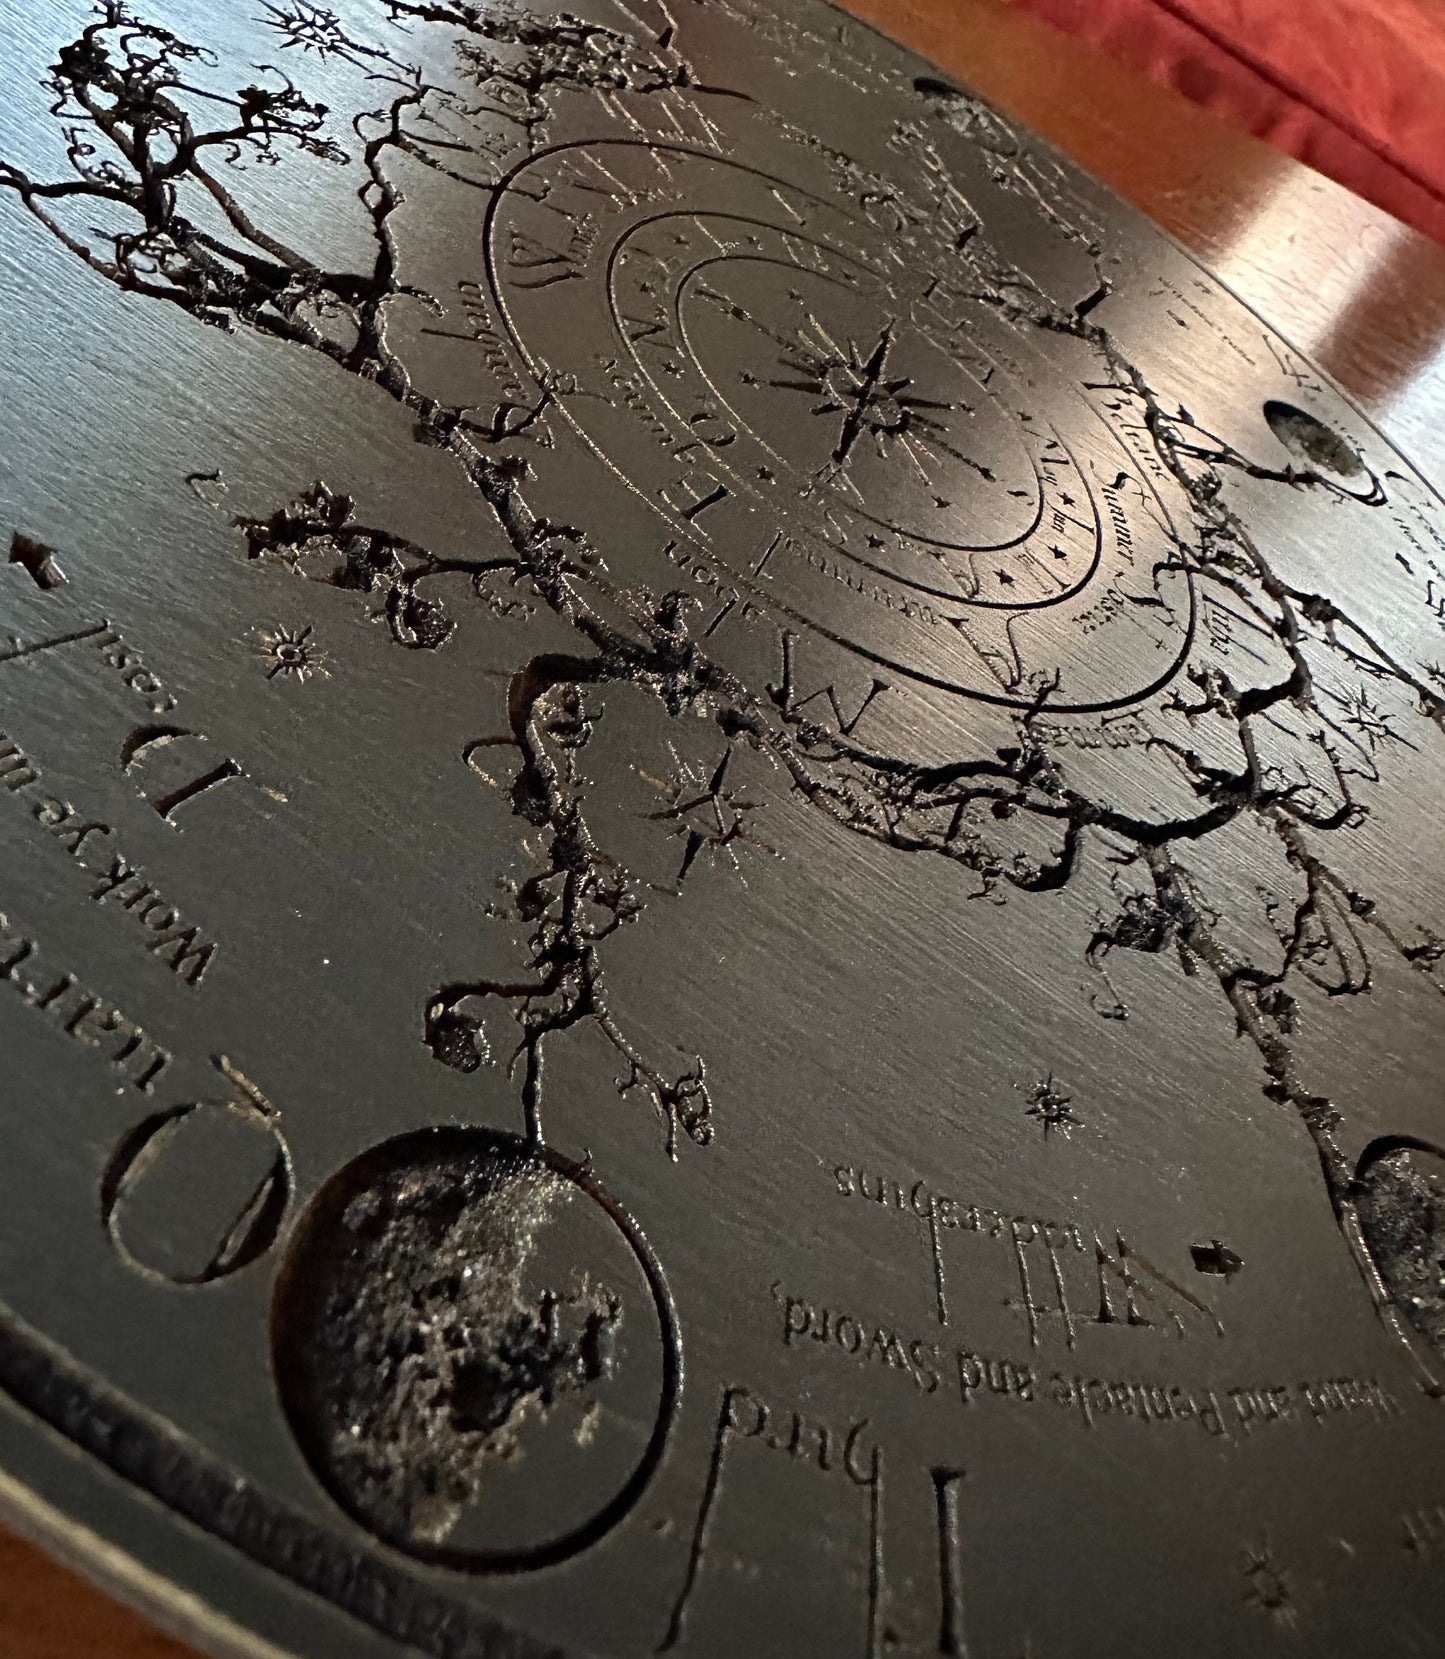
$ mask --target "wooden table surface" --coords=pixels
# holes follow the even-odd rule
[[[1293,343],[1320,363],[1438,483],[1445,478],[1445,251],[1324,178],[996,0],[848,0],[849,8],[1029,124],[1166,227]],[[191,1651],[19,1538],[0,1530],[0,1654],[5,1659],[195,1659]]]

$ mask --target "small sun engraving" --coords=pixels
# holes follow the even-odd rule
[[[1247,1551],[1244,1571],[1248,1586],[1245,1593],[1245,1603],[1281,1625],[1292,1626],[1297,1617],[1296,1603],[1267,1541],[1261,1548]]]
[[[253,630],[253,649],[266,665],[267,679],[290,678],[304,684],[312,676],[328,676],[330,672],[329,657],[315,644],[312,625],[298,629],[278,628]]]

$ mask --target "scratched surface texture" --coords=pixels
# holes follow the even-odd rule
[[[436,0],[79,6],[52,0],[0,20],[0,409],[0,1053],[0,1463],[8,1512],[220,1654],[451,1659],[652,1653],[1106,1659],[1167,1652],[1439,1655],[1445,1591],[1444,901],[1437,817],[1445,789],[1445,509],[1429,480],[1302,354],[1106,190],[930,67],[820,4],[595,0],[564,14]]]

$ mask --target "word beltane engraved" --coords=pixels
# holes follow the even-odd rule
[[[247,1635],[302,1656],[736,1653],[978,1656],[1273,1653],[1285,1628],[1332,1656],[1438,1651],[1445,1218],[1445,903],[1429,809],[1445,792],[1445,507],[1431,486],[1289,347],[1178,251],[994,111],[816,0],[583,0],[569,12],[457,0],[273,0],[195,20],[168,0],[69,0],[0,30],[9,79],[0,124],[0,402],[7,436],[0,572],[1,1465],[152,1599],[225,1650]]]

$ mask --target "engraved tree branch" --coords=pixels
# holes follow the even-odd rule
[[[267,519],[241,522],[251,557],[286,560],[302,576],[373,596],[394,640],[408,648],[438,648],[457,625],[445,594],[461,580],[484,606],[544,605],[576,632],[576,652],[537,654],[513,676],[504,748],[516,756],[512,809],[545,836],[541,866],[513,895],[529,954],[517,977],[442,985],[425,1009],[425,1038],[441,1061],[468,1071],[483,1057],[478,1005],[502,1004],[517,1027],[523,1109],[540,1139],[544,1054],[554,1036],[590,1023],[621,1058],[623,1091],[641,1090],[662,1118],[671,1155],[680,1129],[701,1145],[712,1136],[712,1103],[701,1059],[672,1077],[646,1060],[615,1018],[606,992],[605,943],[644,912],[640,888],[590,834],[569,757],[588,738],[590,690],[626,684],[653,696],[670,715],[701,714],[729,745],[750,744],[777,766],[800,798],[843,828],[897,852],[945,859],[969,876],[974,897],[1064,890],[1090,858],[1110,867],[1120,904],[1080,945],[1101,981],[1100,1014],[1128,1018],[1107,968],[1116,950],[1175,957],[1183,972],[1212,979],[1259,1058],[1267,1097],[1297,1113],[1314,1141],[1334,1212],[1382,1314],[1399,1322],[1359,1235],[1335,1107],[1310,1087],[1291,1044],[1300,995],[1357,996],[1370,989],[1372,951],[1388,950],[1440,991],[1445,944],[1427,933],[1407,939],[1332,867],[1322,848],[1366,816],[1381,754],[1445,725],[1440,669],[1415,670],[1335,599],[1285,581],[1230,503],[1230,477],[1349,498],[1362,511],[1384,499],[1381,484],[1362,490],[1302,442],[1290,466],[1267,466],[1234,449],[1156,392],[1098,319],[1108,284],[1067,308],[1003,260],[951,190],[945,166],[921,130],[899,129],[898,148],[917,161],[931,205],[836,158],[846,187],[886,196],[901,239],[938,212],[955,221],[960,286],[1016,326],[1067,336],[1087,349],[1107,392],[1139,422],[1188,505],[1192,524],[1168,569],[1229,600],[1268,643],[1267,671],[1253,684],[1195,659],[1162,702],[1175,734],[1145,740],[1161,771],[1193,799],[1188,810],[1141,816],[1086,787],[1048,732],[1053,682],[1040,682],[1009,746],[925,767],[813,719],[786,686],[753,690],[712,660],[693,636],[683,596],[620,587],[582,530],[541,520],[525,500],[525,441],[543,426],[554,392],[486,418],[423,393],[386,339],[390,307],[428,298],[405,284],[392,221],[402,199],[392,165],[402,155],[453,172],[469,145],[439,118],[487,113],[531,134],[558,93],[672,95],[698,89],[667,28],[648,40],[563,17],[542,20],[460,0],[383,0],[393,24],[445,30],[483,102],[474,109],[380,47],[351,40],[330,11],[296,0],[266,7],[284,47],[349,62],[380,94],[345,144],[327,133],[327,112],[275,69],[228,95],[200,84],[206,54],[109,1],[58,59],[48,83],[67,146],[68,176],[44,182],[0,161],[0,186],[98,277],[222,327],[245,329],[313,353],[376,387],[409,416],[417,442],[446,450],[480,498],[505,551],[444,561],[406,537],[356,521],[350,501],[321,485]],[[338,270],[293,248],[254,221],[225,171],[287,154],[358,168],[373,257],[362,269]],[[1278,880],[1260,899],[1267,946],[1257,960],[1244,955],[1210,901],[1193,850],[1239,824],[1254,825],[1275,856]],[[1041,203],[1040,186],[1010,152],[999,159]],[[682,794],[658,818],[669,835],[682,821]],[[971,107],[946,105],[947,118],[977,122]],[[735,839],[721,817],[715,847]]]

